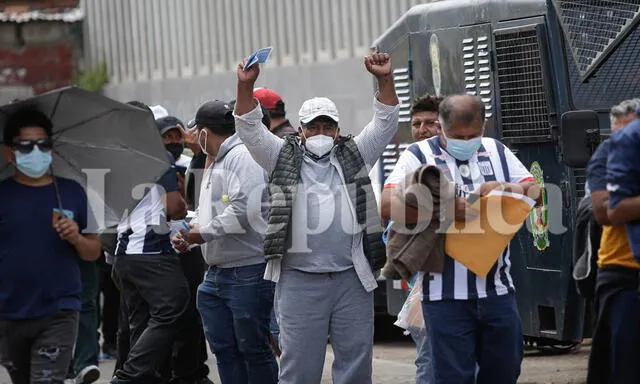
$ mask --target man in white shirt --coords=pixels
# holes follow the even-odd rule
[[[423,309],[428,334],[434,353],[435,382],[439,384],[477,383],[482,384],[515,384],[520,373],[520,366],[523,354],[522,328],[514,294],[515,288],[510,273],[509,247],[507,247],[485,279],[477,276],[450,256],[446,256],[443,274],[430,273],[425,275],[423,286]],[[442,101],[439,108],[441,135],[412,144],[400,157],[392,173],[387,179],[382,196],[381,215],[400,223],[415,224],[419,218],[437,216],[437,213],[419,212],[408,208],[392,194],[393,187],[411,173],[423,165],[436,165],[456,186],[455,217],[457,221],[467,221],[477,216],[465,199],[476,190],[483,196],[497,187],[538,198],[539,189],[525,166],[500,142],[491,138],[483,137],[485,117],[484,103],[471,96],[457,94]],[[476,363],[479,367],[476,381]]]
[[[189,293],[190,297],[189,304],[182,318],[182,326],[174,347],[173,369],[174,381],[186,384],[191,383],[206,384],[211,383],[207,377],[209,369],[205,362],[208,360],[206,342],[200,316],[196,308],[197,290],[203,279],[203,275],[206,270],[203,257],[199,248],[194,248],[182,254],[179,259],[184,274],[189,286]],[[163,140],[166,149],[171,155],[173,159],[180,193],[186,201],[185,174],[190,164],[192,158],[183,154],[185,147],[185,138],[186,134],[183,123],[176,116],[168,115],[155,120],[156,125]],[[181,221],[172,221],[177,225]],[[167,369],[171,365],[167,364]]]
[[[438,110],[442,97],[426,94],[415,100],[411,108],[411,135],[414,142],[425,140],[440,134],[440,123],[438,117]],[[426,328],[417,329],[410,326],[408,330],[417,347],[417,354],[415,363],[417,368],[416,373],[416,384],[434,384],[435,378],[433,371],[433,354],[430,341],[427,337]]]
[[[391,62],[388,54],[375,54],[365,58],[366,69],[376,77],[379,91],[374,102],[375,115],[371,121],[356,138],[339,136],[339,113],[334,103],[327,98],[317,97],[306,101],[298,112],[301,123],[298,136],[289,135],[282,139],[272,134],[261,123],[262,111],[253,97],[254,85],[259,73],[259,66],[255,65],[244,71],[241,63],[237,68],[238,87],[235,111],[237,132],[254,159],[271,175],[269,216],[265,242],[265,256],[268,262],[265,278],[276,281],[276,311],[280,327],[281,361],[279,383],[284,384],[319,383],[322,375],[328,333],[334,351],[333,382],[339,384],[351,383],[366,384],[372,381],[373,305],[373,292],[377,284],[373,273],[384,264],[385,258],[378,213],[368,172],[396,132],[399,112],[398,102],[393,83]]]

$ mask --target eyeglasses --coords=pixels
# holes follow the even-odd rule
[[[13,148],[22,153],[29,153],[33,151],[35,145],[37,145],[40,151],[51,151],[53,146],[53,141],[48,138],[47,139],[33,140],[22,140],[17,142],[13,144]]]

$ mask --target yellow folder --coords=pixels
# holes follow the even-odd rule
[[[477,200],[471,207],[479,211],[479,217],[466,223],[454,222],[448,229],[445,235],[445,250],[446,254],[458,261],[478,276],[485,278],[511,240],[521,227],[535,204],[534,200],[526,196],[510,192],[495,190]]]

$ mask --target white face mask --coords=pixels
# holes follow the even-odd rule
[[[329,153],[335,144],[334,138],[327,136],[323,134],[319,134],[305,139],[305,148],[312,154],[319,158],[323,157]]]
[[[198,134],[198,143],[201,149],[206,155],[210,156],[206,149],[206,145],[208,137],[208,134],[206,130],[208,128],[203,128]],[[202,140],[202,133],[204,133],[204,140]]]

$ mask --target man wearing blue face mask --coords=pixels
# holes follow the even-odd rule
[[[78,314],[81,309],[82,286],[80,272],[80,261],[95,261],[101,254],[101,243],[97,234],[87,234],[98,228],[88,208],[86,193],[82,187],[74,181],[58,177],[54,178],[48,173],[52,160],[52,123],[43,113],[31,110],[21,110],[10,117],[3,128],[4,158],[16,168],[14,177],[0,182],[0,311],[0,364],[6,367],[14,384],[25,384],[38,382],[61,383],[66,378],[78,330]],[[57,187],[64,210],[60,210],[56,194]],[[97,379],[95,373],[86,380],[93,380]]]
[[[523,351],[522,329],[514,295],[515,289],[510,273],[509,247],[507,247],[486,277],[477,276],[451,257],[445,255],[443,273],[426,273],[423,284],[423,308],[428,336],[432,343],[436,383],[515,384],[519,375]],[[404,205],[392,192],[395,185],[403,181],[405,177],[423,165],[437,165],[449,179],[456,184],[455,219],[462,222],[475,218],[478,214],[471,209],[466,199],[472,191],[484,195],[496,188],[527,194],[538,200],[539,190],[531,174],[509,149],[497,140],[484,137],[485,107],[481,101],[471,96],[458,95],[445,98],[438,107],[441,126],[441,135],[412,144],[400,157],[392,173],[387,179],[382,196],[381,215],[396,222],[414,225],[419,221],[438,217],[439,212],[419,212]],[[479,368],[476,374],[476,363]]]

